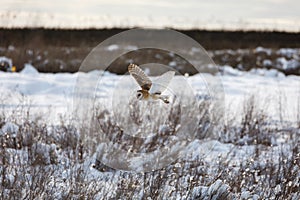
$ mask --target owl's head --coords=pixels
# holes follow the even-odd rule
[[[142,100],[143,96],[143,92],[140,90],[138,90],[136,94],[136,96],[138,100]]]

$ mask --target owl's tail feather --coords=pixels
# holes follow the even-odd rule
[[[170,102],[169,98],[171,98],[167,95],[163,95],[159,96],[159,100],[160,98],[164,103],[169,104]]]

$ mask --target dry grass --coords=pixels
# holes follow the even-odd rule
[[[267,119],[262,111],[257,108],[255,101],[252,97],[245,102],[244,117],[238,127],[224,126],[219,140],[233,145],[232,150],[223,156],[218,156],[211,162],[200,156],[196,157],[184,157],[159,170],[148,172],[138,173],[116,170],[104,165],[93,157],[94,150],[98,144],[94,142],[88,146],[80,139],[80,134],[89,134],[85,132],[79,132],[74,126],[66,125],[62,121],[60,125],[54,126],[46,124],[43,120],[32,121],[27,113],[31,111],[22,109],[16,111],[22,118],[16,118],[2,114],[0,118],[1,128],[10,122],[18,129],[8,129],[0,135],[0,179],[1,199],[112,199],[125,199],[140,198],[163,199],[177,198],[192,199],[210,199],[217,198],[228,199],[239,198],[278,199],[298,199],[300,188],[299,179],[300,173],[299,129],[287,129],[279,132],[277,127],[267,126]],[[118,142],[122,141],[122,148],[127,148],[131,146],[131,150],[140,151],[150,150],[162,143],[165,137],[157,137],[149,142],[128,139],[114,121],[107,111],[101,110],[95,117],[93,127],[82,127],[82,131],[92,130],[95,134],[89,139],[99,141],[99,138],[106,134],[111,141]],[[174,109],[169,117],[169,124],[172,131],[166,135],[176,134],[176,124],[180,123],[178,105],[174,105]],[[290,136],[289,140],[277,146],[272,145],[272,141],[282,134]],[[206,113],[201,111],[203,117],[199,117],[199,127],[210,120]],[[205,128],[199,128],[197,134],[203,134],[196,138],[200,140],[206,139]],[[140,113],[133,113],[134,119],[139,122]],[[241,156],[239,149],[244,147],[246,151]]]

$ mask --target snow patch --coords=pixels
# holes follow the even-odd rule
[[[22,74],[31,75],[38,75],[39,73],[35,67],[34,67],[30,64],[25,64],[24,69],[22,69],[20,73]]]
[[[119,46],[115,44],[113,44],[109,46],[106,48],[108,51],[114,51],[119,49]]]
[[[222,70],[224,75],[239,76],[243,75],[243,72],[237,69],[235,69],[230,66],[226,65],[226,66],[221,67],[221,72]]]
[[[254,50],[256,54],[257,53],[266,53],[267,55],[271,55],[272,54],[272,50],[270,49],[265,48],[258,46],[260,47],[258,47]]]
[[[0,135],[7,134],[11,135],[9,136],[12,137],[16,137],[17,134],[19,130],[19,128],[16,124],[9,122],[8,122],[4,124],[0,131]]]
[[[296,60],[292,59],[293,60],[288,60],[284,57],[279,57],[281,58],[276,59],[277,66],[283,69],[284,70],[291,69],[295,69],[300,68],[300,62]]]

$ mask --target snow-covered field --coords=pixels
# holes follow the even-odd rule
[[[300,77],[292,75],[286,76],[282,73],[276,70],[254,69],[248,72],[244,72],[234,69],[229,66],[220,67],[222,73],[218,74],[221,80],[224,89],[226,110],[227,114],[239,112],[244,102],[249,96],[254,95],[259,99],[259,103],[263,104],[261,108],[274,120],[279,120],[280,115],[284,115],[283,117],[285,121],[296,123],[298,119],[297,118],[300,95]],[[44,110],[47,112],[47,116],[51,119],[55,119],[60,115],[70,114],[75,98],[76,87],[81,87],[83,83],[78,80],[78,73],[60,73],[56,74],[40,73],[35,70],[34,67],[28,64],[20,73],[10,73],[0,72],[1,106],[4,110],[13,110],[13,108],[20,106],[28,106],[40,113]],[[97,99],[104,101],[113,96],[114,89],[119,85],[118,81],[125,81],[121,79],[129,75],[120,76],[106,72],[99,71],[95,70],[85,74],[80,73],[79,77],[84,77],[86,81],[96,82],[100,80],[104,83],[100,85],[95,94]],[[194,93],[200,95],[203,90],[203,77],[199,74],[187,78],[187,82],[191,87]],[[94,87],[87,88],[87,93],[94,93]],[[133,86],[134,81],[132,79],[126,81],[133,81],[127,87]],[[279,106],[283,108],[283,113],[280,113]],[[176,86],[176,77],[173,83]]]
[[[257,30],[264,31],[268,30],[273,31],[282,31],[295,32],[299,31],[299,22],[297,18],[287,19],[258,18],[250,19],[236,19],[226,20],[226,16],[220,15],[223,17],[218,19],[211,16],[202,16],[197,19],[196,15],[206,13],[204,12],[197,13],[198,9],[191,17],[183,17],[167,16],[161,15],[166,13],[165,6],[160,11],[155,14],[151,13],[151,16],[147,15],[128,16],[124,17],[118,11],[118,15],[114,14],[104,14],[98,11],[96,15],[89,13],[87,14],[82,12],[78,14],[76,11],[72,14],[64,12],[62,13],[52,13],[37,11],[39,12],[33,12],[19,11],[15,12],[11,11],[0,11],[0,23],[1,27],[15,28],[32,27],[55,28],[83,29],[86,28],[115,28],[113,27],[124,28],[144,27],[157,28],[168,27],[176,29],[191,29],[195,28],[209,30]],[[129,10],[132,5],[128,8],[124,7],[124,10]],[[146,10],[150,9],[148,4]],[[227,7],[222,5],[221,7]],[[82,6],[83,9],[86,6]],[[192,3],[192,8],[194,3]]]
[[[15,197],[28,199],[43,198],[57,199],[85,197],[89,199],[124,198],[142,199],[142,197],[153,199],[212,199],[217,198],[262,199],[266,198],[273,199],[280,198],[299,199],[300,155],[299,149],[300,105],[300,76],[286,76],[277,70],[255,69],[248,72],[243,72],[227,66],[220,66],[222,72],[214,76],[219,76],[224,89],[224,118],[221,125],[214,129],[212,135],[190,141],[185,150],[180,152],[180,158],[161,170],[145,173],[129,172],[112,169],[96,161],[97,153],[93,148],[97,148],[97,144],[87,143],[87,135],[82,139],[82,134],[90,134],[81,123],[74,112],[79,102],[76,95],[78,88],[85,87],[85,92],[93,97],[92,101],[99,103],[105,108],[109,108],[108,104],[116,97],[115,90],[123,80],[133,81],[122,86],[128,92],[134,81],[127,75],[122,76],[100,71],[92,71],[88,73],[71,73],[46,74],[37,72],[29,63],[20,73],[12,73],[0,72],[0,128],[0,135],[2,144],[0,158],[1,168],[1,198],[6,199],[12,195],[20,195]],[[205,99],[202,74],[183,78],[197,97]],[[174,78],[172,85],[176,87],[179,83],[179,76]],[[99,85],[89,88],[89,81]],[[105,131],[102,125],[98,135]],[[24,188],[18,192],[14,190],[20,187]]]

